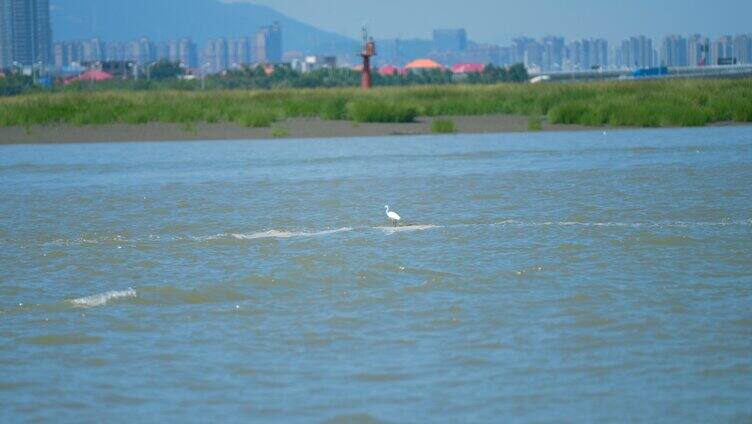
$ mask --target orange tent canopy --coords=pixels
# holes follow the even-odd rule
[[[442,65],[430,59],[417,59],[405,65],[405,69],[443,69]]]

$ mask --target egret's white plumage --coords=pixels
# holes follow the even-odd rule
[[[396,227],[397,224],[401,219],[400,215],[393,211],[390,211],[388,205],[385,205],[386,213],[387,216]]]

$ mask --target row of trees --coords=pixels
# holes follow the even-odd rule
[[[306,73],[297,72],[286,66],[278,66],[270,75],[261,67],[248,67],[238,70],[229,71],[223,75],[213,76],[207,79],[207,83],[214,87],[229,88],[253,88],[257,89],[286,88],[352,87],[360,84],[361,76],[360,72],[344,68],[332,69],[321,69]],[[470,74],[465,77],[461,78],[449,71],[436,69],[430,70],[411,71],[405,74],[383,75],[375,73],[373,77],[374,86],[444,85],[460,82],[475,84],[493,84],[505,82],[526,82],[528,78],[527,69],[521,64],[517,64],[508,68],[488,65],[482,73]]]
[[[38,88],[34,85],[32,77],[19,74],[9,74],[4,77],[0,78],[0,96],[10,96],[32,91]]]
[[[322,69],[304,73],[297,71],[286,65],[276,66],[272,72],[260,66],[251,66],[225,72],[221,74],[198,77],[192,80],[180,79],[185,71],[177,65],[169,62],[159,62],[149,66],[149,79],[116,79],[94,83],[83,81],[65,86],[60,79],[54,85],[52,90],[72,90],[79,91],[109,89],[151,90],[156,89],[192,90],[205,89],[259,89],[296,88],[358,87],[360,83],[361,76],[360,72],[345,68],[329,69]],[[459,82],[473,84],[493,84],[505,82],[525,82],[528,78],[527,71],[521,63],[507,68],[488,65],[482,73],[470,74],[461,78],[445,70],[425,70],[385,76],[374,73],[374,86],[444,85]],[[0,95],[6,96],[42,90],[42,88],[34,85],[30,77],[12,74],[0,79]]]
[[[504,67],[500,67],[489,64],[485,68],[483,73],[468,74],[468,82],[475,84],[493,84],[503,82],[526,82],[529,78],[527,70],[523,64],[515,64],[508,68]]]

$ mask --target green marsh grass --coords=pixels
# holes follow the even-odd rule
[[[362,123],[368,122],[371,123],[406,123],[413,122],[418,115],[418,109],[412,105],[395,102],[387,102],[376,99],[359,99],[348,104],[347,112],[351,120]]]
[[[437,119],[432,122],[431,128],[433,133],[440,133],[447,134],[456,133],[457,129],[455,124],[453,120],[447,119]]]
[[[142,124],[152,122],[188,124],[229,122],[251,127],[269,127],[280,119],[302,117],[361,122],[413,122],[417,117],[458,116],[493,114],[508,114],[545,117],[552,124],[603,125],[645,127],[678,126],[700,126],[719,121],[752,122],[752,79],[716,80],[675,80],[578,83],[384,87],[366,92],[353,88],[311,89],[287,89],[260,91],[227,90],[221,91],[114,91],[40,93],[0,98],[0,126],[30,126],[55,124],[90,125],[119,123]]]
[[[240,118],[240,122],[246,127],[257,128],[270,127],[275,122],[277,118],[275,113],[269,111],[259,110],[251,110],[243,113]]]
[[[280,127],[275,127],[273,128],[272,129],[271,134],[273,138],[283,138],[289,136],[289,132],[287,129]]]
[[[528,119],[528,130],[533,131],[541,131],[542,129],[542,118],[538,115],[531,115]]]

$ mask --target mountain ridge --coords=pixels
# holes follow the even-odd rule
[[[297,51],[307,54],[355,54],[358,49],[358,42],[342,35],[322,30],[283,14],[269,7],[245,2],[222,2],[215,0],[115,0],[50,0],[51,16],[54,40],[61,41],[96,38],[112,42],[123,42],[146,37],[158,42],[189,36],[200,45],[208,39],[222,37],[233,38],[253,36],[259,28],[277,21],[282,25],[283,51]]]

